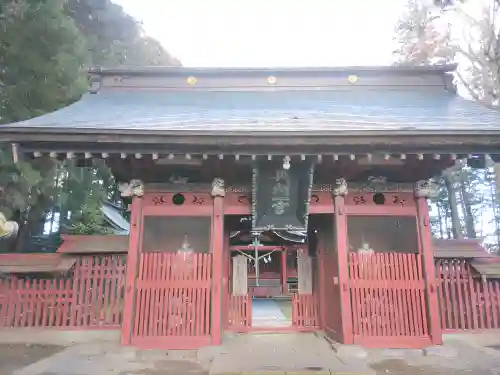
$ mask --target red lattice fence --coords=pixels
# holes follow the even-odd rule
[[[136,285],[136,302],[132,335],[132,343],[141,346],[175,347],[183,349],[196,347],[209,344],[211,328],[210,319],[210,308],[212,272],[212,259],[211,254],[198,253],[186,254],[152,252],[140,254],[139,270]]]
[[[439,305],[440,305],[441,324],[443,329],[452,331],[461,330],[472,330],[495,329],[500,328],[500,280],[484,279],[473,277],[470,266],[466,260],[439,260],[436,265],[437,269]]]
[[[237,296],[229,295],[228,302],[228,315],[227,329],[239,332],[244,332],[250,329],[252,321],[252,297],[249,295],[245,295]]]
[[[390,342],[396,339],[404,339],[407,343],[412,344],[428,337],[428,330],[425,306],[424,281],[420,254],[402,253],[379,253],[371,255],[366,255],[359,253],[349,253],[349,275],[353,321],[354,336],[355,342],[376,343]]]
[[[299,294],[297,293],[293,295],[292,302],[292,322],[294,327],[301,329],[318,329],[320,325],[320,321],[319,304],[318,298],[313,294]]]
[[[0,327],[25,328],[29,327],[56,328],[117,328],[121,325],[124,293],[126,258],[122,256],[83,256],[78,259],[72,271],[65,277],[25,277],[21,278],[10,276],[0,280]]]

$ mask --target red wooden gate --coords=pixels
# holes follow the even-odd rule
[[[152,252],[140,254],[138,274],[135,291],[135,312],[133,320],[131,343],[138,346],[153,347],[168,349],[191,349],[210,344],[210,297],[211,275],[211,254],[185,254]]]
[[[227,323],[227,329],[238,332],[246,332],[250,330],[252,321],[252,298],[249,294],[245,295],[237,296],[229,295],[228,300]]]
[[[338,261],[337,254],[330,250],[328,253],[323,250],[321,250],[318,255],[319,259],[320,281],[321,288],[323,288],[320,293],[321,295],[321,318],[323,328],[328,336],[339,342],[343,342],[341,307],[340,300],[340,287],[338,281],[339,277],[338,272]]]
[[[354,337],[354,343],[368,346],[391,347],[422,347],[431,344],[426,313],[425,287],[420,254],[396,253],[381,253],[369,255],[357,253],[349,253],[349,275]]]

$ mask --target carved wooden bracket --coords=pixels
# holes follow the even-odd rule
[[[135,196],[142,197],[144,194],[144,185],[142,181],[137,179],[133,179],[128,183],[123,183],[118,186],[120,192],[122,197],[130,197]]]
[[[437,194],[437,185],[432,182],[433,181],[427,180],[420,180],[422,181],[417,181],[414,186],[414,193],[416,198],[432,198],[436,196]]]
[[[348,193],[348,189],[346,180],[344,178],[340,178],[335,181],[335,184],[332,192],[334,196],[346,196]]]
[[[212,197],[217,197],[215,196],[221,197],[225,197],[225,193],[224,180],[220,178],[214,178],[213,182],[212,183],[212,189],[211,193]]]

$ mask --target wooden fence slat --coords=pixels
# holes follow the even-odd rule
[[[417,340],[428,339],[428,332],[424,291],[425,284],[423,275],[421,255],[408,253],[382,253],[368,254],[352,252],[349,255],[349,281],[351,293],[351,301],[356,301],[352,310],[353,314],[352,318],[355,342],[374,342],[391,338],[400,338],[407,341],[413,338]]]
[[[90,328],[119,326],[121,319],[121,312],[117,313],[114,319],[111,306],[116,305],[118,312],[121,308],[123,296],[125,266],[123,257],[112,258],[108,256],[81,256],[77,261],[73,270],[67,275],[57,275],[51,278],[42,278],[32,277],[25,279],[16,278],[12,276],[6,279],[0,280],[0,327],[21,327],[62,328],[68,327],[77,328],[81,327]]]
[[[408,312],[409,314],[408,304],[404,302],[407,294],[405,290],[405,283],[408,279],[408,265],[404,261],[403,254],[391,254],[394,258],[394,263],[392,263],[394,270],[394,281],[390,280],[393,287],[393,292],[392,297],[386,303],[393,312],[391,320],[386,323],[391,327],[391,329],[388,336],[400,336],[398,326],[403,327],[409,325]]]
[[[500,328],[500,303],[497,296],[498,280],[493,280],[489,279],[483,280],[474,277],[470,266],[466,260],[438,260],[436,263],[437,277],[439,278],[438,291],[440,298],[440,310],[442,325],[443,329],[450,331],[465,330],[478,330]]]
[[[498,319],[497,309],[495,301],[494,282],[490,282],[486,281],[486,286],[488,297],[488,307],[490,311],[489,326],[490,329],[496,328],[497,323]]]
[[[199,338],[206,339],[210,333],[209,317],[210,313],[211,263],[211,254],[184,254],[152,252],[141,254],[139,258],[139,271],[136,289],[136,308],[133,325],[132,343],[138,340],[142,343],[159,338],[165,339],[186,338],[195,340]]]

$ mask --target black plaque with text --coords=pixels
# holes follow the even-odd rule
[[[274,164],[267,162],[260,162],[254,168],[253,174],[252,201],[252,229],[256,231],[275,230],[307,230],[309,207],[313,175],[313,164],[307,162],[291,163],[290,169],[286,170],[281,164]]]

